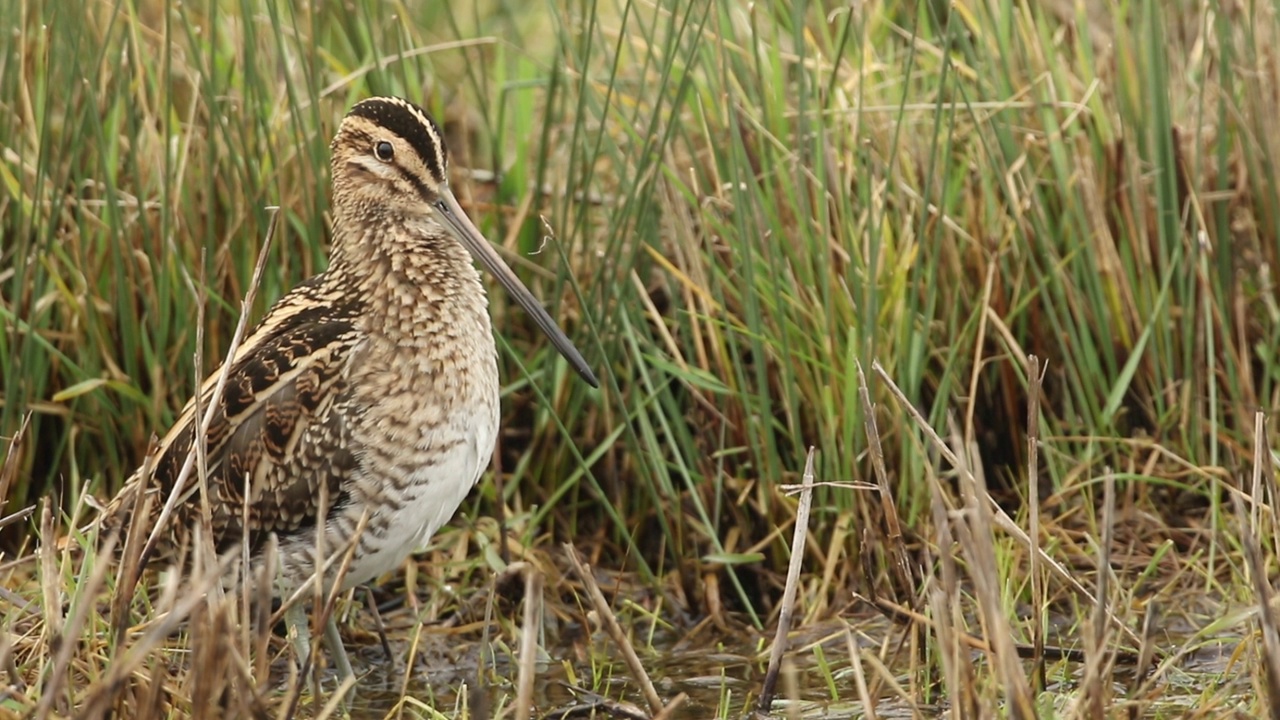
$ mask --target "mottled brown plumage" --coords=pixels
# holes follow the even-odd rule
[[[242,520],[245,516],[244,478],[254,477],[247,512],[249,549],[257,553],[270,533],[290,534],[315,525],[319,502],[326,491],[331,505],[343,502],[342,488],[355,466],[355,459],[344,432],[343,415],[355,411],[339,399],[348,396],[348,357],[360,337],[358,316],[364,311],[363,304],[325,287],[331,280],[322,275],[305,282],[276,304],[239,347],[206,437],[206,461],[214,546],[220,552],[239,545],[245,536]],[[140,469],[107,509],[108,528],[127,521],[137,491],[152,492],[151,514],[155,520],[174,487],[200,423],[192,400],[159,445],[149,477]],[[200,514],[198,486],[192,473],[179,494],[172,519],[161,534],[156,560],[176,561],[175,552],[190,546],[190,533]],[[203,383],[201,408],[207,408],[217,380],[217,371]]]
[[[332,144],[333,241],[329,269],[295,288],[271,308],[231,357],[228,379],[205,439],[213,545],[220,551],[236,548],[245,538],[255,562],[273,534],[278,541],[277,594],[293,591],[315,573],[317,544],[327,556],[355,545],[343,587],[368,581],[397,566],[446,522],[488,465],[498,426],[498,375],[486,296],[472,257],[479,259],[532,315],[573,366],[593,386],[596,380],[579,354],[463,214],[447,185],[448,155],[437,127],[419,107],[395,98],[375,98],[356,104],[344,119]],[[104,513],[108,526],[124,526],[140,492],[151,493],[149,530],[173,491],[201,422],[191,401],[161,442],[149,474],[140,468]],[[189,545],[202,508],[196,473],[191,473],[173,502],[173,515],[159,534],[156,557],[172,560]],[[211,401],[219,372],[214,372],[201,388],[201,414]],[[304,637],[298,652],[309,651]]]

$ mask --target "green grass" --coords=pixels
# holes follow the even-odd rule
[[[1039,417],[1042,547],[1094,587],[1102,477],[1116,473],[1125,566],[1114,602],[1170,598],[1191,588],[1228,606],[1252,602],[1227,489],[1251,490],[1254,414],[1280,406],[1280,311],[1271,270],[1279,265],[1278,18],[1272,5],[1175,2],[718,2],[416,3],[184,3],[181,14],[151,0],[96,4],[0,0],[0,236],[0,437],[31,421],[0,488],[4,516],[52,495],[63,512],[85,513],[74,499],[117,489],[227,347],[274,205],[283,211],[254,315],[325,263],[327,142],[346,107],[368,94],[397,93],[418,101],[443,122],[455,159],[455,189],[475,219],[584,350],[603,380],[598,392],[579,382],[519,312],[494,293],[505,383],[499,485],[486,481],[466,509],[471,518],[503,513],[520,543],[536,553],[562,538],[610,548],[598,564],[635,573],[648,588],[680,585],[694,615],[728,612],[754,632],[774,623],[796,502],[780,486],[797,482],[808,446],[818,447],[818,480],[875,484],[856,367],[866,370],[893,496],[911,550],[937,554],[934,478],[958,498],[953,472],[871,369],[874,360],[1026,528],[1028,353],[1048,364]],[[799,617],[809,623],[833,616],[871,584],[905,599],[883,539],[884,506],[874,491],[817,488]],[[1027,553],[1004,532],[993,533],[1004,610],[1018,635],[1017,605],[1032,602]],[[809,650],[824,696],[855,699],[844,647]],[[1083,622],[1090,613],[1048,574],[1050,610]],[[38,519],[3,528],[4,545],[22,557],[34,547]],[[45,569],[23,561],[6,569],[42,599]],[[929,698],[941,650],[933,644],[911,691]],[[1268,504],[1259,533],[1273,570],[1277,548]],[[208,291],[202,348],[196,348],[196,286]],[[975,695],[987,703],[1002,695],[992,667]],[[726,689],[723,715],[750,701]],[[482,586],[487,565],[457,571]],[[1273,502],[1270,470],[1260,501]]]

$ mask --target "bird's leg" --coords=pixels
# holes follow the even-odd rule
[[[285,611],[284,618],[289,641],[293,645],[300,674],[305,674],[307,683],[313,697],[317,697],[313,679],[315,674],[310,670],[313,663],[309,624],[303,604],[296,602]]]
[[[330,611],[327,615],[324,632],[325,640],[328,650],[340,673],[340,680],[354,677],[354,673],[336,624],[335,611]]]

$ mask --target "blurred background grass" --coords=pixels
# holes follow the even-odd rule
[[[1218,523],[1219,485],[1247,471],[1253,413],[1277,407],[1279,309],[1271,269],[1277,260],[1277,16],[1273,3],[1089,0],[929,2],[634,2],[323,3],[0,0],[0,272],[0,436],[11,436],[30,413],[16,482],[0,490],[8,513],[53,492],[66,508],[85,489],[104,497],[121,484],[226,348],[273,205],[283,213],[255,316],[296,282],[324,267],[328,140],[346,107],[368,94],[399,93],[424,105],[447,128],[459,197],[601,372],[600,392],[579,383],[521,315],[494,294],[506,384],[498,468],[503,484],[483,483],[469,511],[522,516],[527,541],[586,537],[619,549],[616,563],[650,577],[703,578],[727,568],[733,606],[760,611],[778,591],[793,503],[780,486],[796,481],[808,445],[819,448],[818,480],[871,480],[855,365],[880,361],[937,429],[952,428],[970,460],[1015,508],[1026,480],[1026,353],[1047,361],[1040,467],[1047,512],[1063,519],[1093,507],[1093,482],[1108,467],[1119,472],[1124,496],[1171,528]],[[865,573],[883,572],[857,537],[881,518],[874,494],[823,487],[815,504],[811,552],[823,569],[809,590],[819,609]],[[878,416],[897,503],[909,528],[924,522],[934,458],[904,415]],[[195,283],[208,289],[203,368],[196,368]],[[5,542],[21,544],[32,528],[9,527]]]

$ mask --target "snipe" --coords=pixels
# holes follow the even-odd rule
[[[317,564],[351,553],[341,587],[354,587],[396,568],[448,521],[489,464],[499,426],[499,378],[486,294],[472,258],[484,265],[529,314],[581,377],[594,387],[597,380],[575,347],[463,212],[448,185],[448,153],[438,127],[420,107],[402,99],[387,97],[360,101],[345,116],[331,145],[333,236],[329,268],[286,294],[247,335],[230,361],[229,377],[205,439],[213,547],[222,552],[248,543],[252,565],[258,565],[272,535],[276,541],[275,595],[282,598],[314,576],[333,586],[337,563]],[[149,521],[174,493],[173,512],[153,557],[171,559],[188,547],[202,507],[195,480],[174,487],[200,425],[193,399],[161,442],[150,471],[138,470],[104,513],[108,525],[123,526],[141,492],[153,494]],[[285,614],[300,662],[310,653],[310,636],[301,602]],[[325,637],[343,674],[352,671],[330,616]],[[218,372],[201,385],[202,407],[209,407]]]

